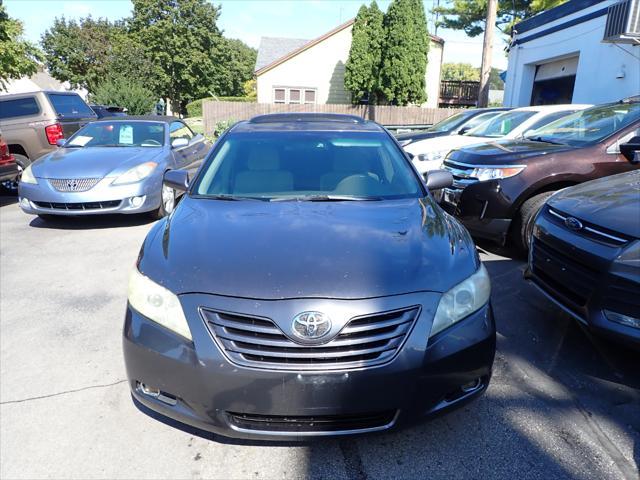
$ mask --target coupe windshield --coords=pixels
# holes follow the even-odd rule
[[[101,121],[91,123],[81,129],[65,143],[65,147],[160,147],[164,145],[164,124],[159,122],[123,121]]]
[[[511,111],[498,115],[465,133],[464,135],[497,138],[503,137],[507,135],[513,130],[538,112],[533,111]]]
[[[196,195],[226,199],[249,198],[274,201],[279,200],[337,201],[356,200],[374,200],[418,197],[424,194],[419,182],[402,153],[386,134],[374,132],[267,132],[235,133],[231,132],[225,139],[204,167],[193,190]]]
[[[640,120],[640,102],[630,104],[621,104],[598,106],[580,111],[556,121],[537,130],[527,137],[532,138],[539,138],[546,141],[561,143],[577,146],[598,142],[624,128],[634,122]]]

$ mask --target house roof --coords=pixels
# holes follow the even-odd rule
[[[259,49],[254,74],[259,75],[283,63],[293,57],[299,54],[347,28],[351,27],[355,21],[355,17],[319,37],[313,40],[309,40],[278,38],[262,37]],[[429,35],[431,41],[444,45],[444,39],[433,35]],[[266,51],[263,54],[263,44]],[[278,51],[281,53],[277,56]]]
[[[550,9],[542,12],[518,23],[514,27],[517,34],[521,34],[569,15],[597,4],[602,3],[607,0],[572,0]]]
[[[276,38],[278,37],[261,37],[255,68],[255,72],[292,52],[309,43],[309,39]]]

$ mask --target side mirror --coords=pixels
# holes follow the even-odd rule
[[[63,147],[66,143],[67,140],[63,138],[62,139],[58,139],[56,142],[56,145],[59,147]]]
[[[406,155],[408,156],[410,160],[413,160],[415,157],[415,155],[405,150]]]
[[[189,143],[189,140],[188,140],[184,138],[177,138],[173,140],[172,139],[171,146],[174,150],[175,149],[186,147]]]
[[[466,127],[464,126],[458,130],[456,134],[463,135],[469,131],[470,129],[470,127]]]
[[[635,164],[640,163],[639,155],[640,149],[640,135],[632,138],[627,142],[619,145],[620,152],[630,163]]]
[[[442,190],[440,189],[452,187],[453,183],[453,178],[452,174],[448,171],[444,170],[434,170],[425,173],[424,175],[426,183],[427,188],[431,191]]]
[[[187,170],[170,170],[165,173],[163,179],[163,183],[168,186],[176,190],[181,191],[187,191],[189,187],[189,178]]]

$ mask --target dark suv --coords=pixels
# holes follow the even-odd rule
[[[441,171],[431,172],[425,184],[393,137],[378,124],[350,116],[322,114],[277,114],[261,116],[236,124],[219,139],[195,179],[189,184],[187,171],[172,170],[165,174],[165,184],[187,192],[171,216],[157,223],[146,238],[131,278],[124,330],[124,353],[130,389],[136,402],[175,420],[227,436],[269,439],[291,439],[381,431],[457,407],[485,392],[490,378],[495,349],[495,332],[488,275],[466,230],[435,203],[429,190],[451,185],[451,175]]]
[[[460,219],[474,236],[504,243],[510,234],[516,246],[527,251],[534,218],[547,198],[560,189],[604,176],[623,172],[640,167],[620,154],[620,147],[637,135],[640,127],[640,102],[633,100],[591,107],[563,118],[527,135],[527,139],[483,143],[451,152],[444,162],[444,168],[451,172],[454,178],[453,188],[445,189],[440,198],[441,205]]]

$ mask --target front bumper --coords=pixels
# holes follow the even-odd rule
[[[0,181],[14,180],[18,176],[20,172],[19,168],[15,162],[3,165],[0,165]]]
[[[213,339],[198,311],[198,305],[213,301],[217,308],[233,311],[242,305],[265,310],[281,309],[275,304],[288,303],[292,310],[313,308],[311,300],[290,300],[266,302],[222,298],[208,295],[185,295],[180,297],[195,341],[189,342],[147,319],[129,307],[126,314],[123,343],[124,355],[131,392],[136,401],[162,416],[199,429],[234,438],[272,440],[300,440],[311,437],[344,435],[381,431],[429,417],[459,406],[481,394],[488,387],[495,350],[495,327],[490,304],[426,342],[439,294],[414,294],[390,299],[396,302],[415,302],[419,297],[423,300],[421,312],[399,353],[387,363],[373,367],[323,371],[281,370],[242,367],[230,361]],[[375,300],[338,301],[362,306],[381,301]],[[160,390],[160,396],[148,395],[143,388]]]
[[[38,178],[38,184],[29,184],[21,182],[19,186],[19,204],[24,213],[31,214],[66,215],[71,216],[122,213],[131,214],[154,211],[160,206],[161,198],[161,179],[152,177],[146,179],[140,182],[124,185],[112,185],[114,178],[110,177],[105,177],[89,190],[82,192],[59,192],[45,179]]]
[[[505,200],[499,196],[499,189],[495,182],[479,182],[462,188],[448,188],[443,190],[439,198],[439,202],[443,209],[460,220],[469,231],[473,237],[485,239],[504,244],[511,225],[512,219],[502,217],[508,214],[509,205],[504,205]]]
[[[614,262],[626,247],[618,245],[609,245],[589,239],[579,233],[571,231],[555,220],[543,209],[536,220],[525,278],[529,280],[550,300],[581,323],[596,333],[604,335],[631,346],[640,347],[640,329],[629,326],[610,320],[604,313],[605,309],[640,318],[640,300],[637,295],[640,290],[640,268],[620,267]]]

